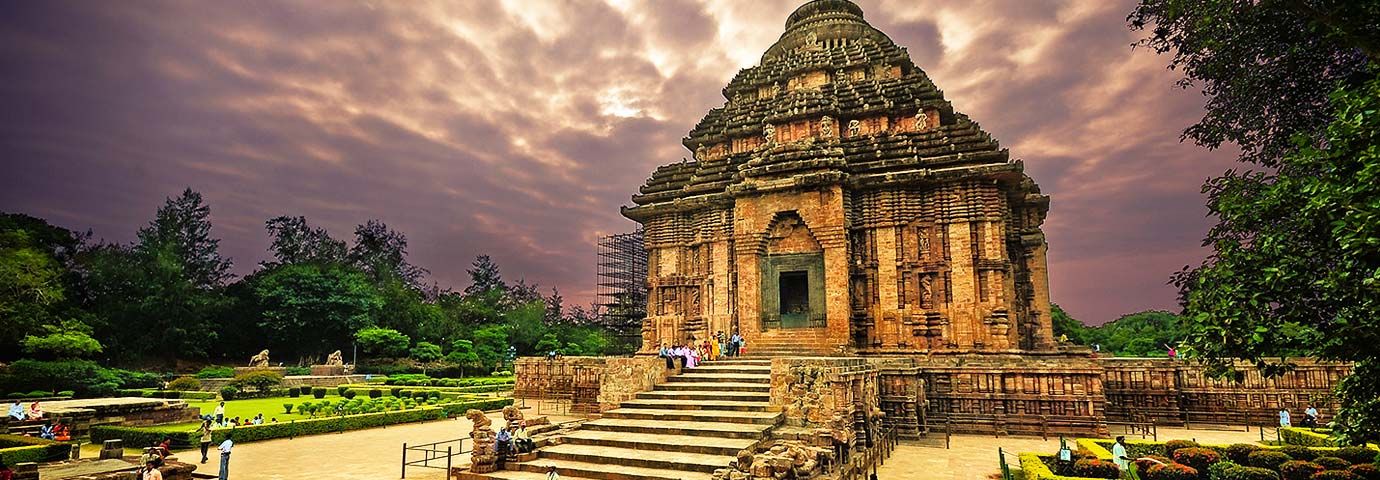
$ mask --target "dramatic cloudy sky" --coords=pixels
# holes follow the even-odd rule
[[[559,287],[568,300],[589,302],[594,278],[594,243],[599,236],[633,229],[617,210],[655,167],[689,155],[678,142],[708,108],[722,103],[721,89],[737,70],[755,64],[800,0],[534,0],[237,2],[233,1],[0,1],[0,210],[30,213],[111,241],[130,241],[164,198],[188,186],[206,195],[223,248],[243,275],[266,256],[265,218],[298,214],[346,239],[356,224],[375,217],[408,234],[412,261],[429,269],[439,285],[461,288],[472,256],[485,252],[499,260],[506,276]],[[1004,143],[1054,201],[1047,223],[1053,298],[1078,318],[1097,324],[1140,309],[1174,307],[1174,291],[1164,283],[1172,272],[1202,257],[1199,240],[1207,227],[1199,187],[1203,179],[1233,166],[1230,152],[1209,152],[1177,142],[1180,130],[1200,116],[1201,97],[1175,88],[1164,58],[1129,46],[1135,37],[1124,21],[1133,1],[968,1],[860,0],[870,22],[904,46],[954,103]]]

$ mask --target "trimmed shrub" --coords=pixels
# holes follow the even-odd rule
[[[382,390],[375,388],[369,390],[368,396],[372,399],[382,398]]]
[[[300,389],[296,388],[289,388],[288,391],[289,396],[293,398],[297,398],[300,397],[301,393]]]
[[[314,398],[321,399],[325,397],[327,392],[325,388],[321,387],[311,388],[311,392]]]
[[[1146,455],[1134,459],[1133,461],[1136,465],[1137,471],[1144,472],[1148,470],[1155,465],[1173,463],[1172,459],[1159,455]]]
[[[1332,453],[1332,456],[1345,460],[1353,464],[1369,464],[1375,462],[1380,456],[1380,452],[1366,447],[1356,446],[1342,447]]]
[[[9,465],[32,462],[45,462],[68,459],[73,445],[33,437],[5,434],[0,434],[0,460]]]
[[[390,395],[393,397],[400,397],[401,395],[402,389],[398,387],[394,387],[389,389]]]
[[[1243,466],[1237,468],[1231,469],[1227,472],[1229,480],[1280,480],[1279,474],[1272,470],[1258,467],[1247,467]]]
[[[1380,468],[1377,468],[1374,464],[1366,463],[1364,464],[1355,464],[1348,468],[1349,472],[1363,480],[1380,480]]]
[[[213,431],[213,444],[223,441],[227,433],[233,431],[235,443],[240,443],[307,435],[329,433],[443,418],[442,410],[435,408],[339,417],[331,417],[239,427],[231,429],[217,429]],[[173,426],[129,427],[100,425],[91,428],[92,443],[113,439],[124,439],[127,445],[154,445],[165,436],[173,437],[175,447],[184,448],[194,445],[199,437],[188,428]]]
[[[1108,461],[1096,459],[1078,459],[1073,466],[1074,476],[1092,478],[1116,479],[1120,477],[1120,471],[1115,463]]]
[[[431,390],[426,392],[428,397],[431,399],[434,399],[439,400],[441,396],[441,392],[435,390]]]
[[[1315,459],[1314,462],[1322,466],[1328,470],[1344,470],[1351,466],[1352,462],[1350,462],[1341,458],[1330,456],[1323,456]]]
[[[1171,440],[1164,443],[1164,450],[1163,454],[1168,457],[1173,458],[1175,451],[1181,448],[1195,448],[1201,446],[1194,441],[1184,440]]]
[[[65,390],[57,392],[57,396],[64,397],[71,397],[75,395],[75,392],[72,390]]]
[[[1208,480],[1230,480],[1230,470],[1240,468],[1239,464],[1229,460],[1225,460],[1215,463],[1208,467]]]
[[[312,393],[314,387],[307,385],[304,385],[297,387],[300,392],[300,394],[305,395],[313,394]]]
[[[292,412],[294,405],[293,403],[284,403],[283,406],[285,410],[285,414],[289,414]]]
[[[1358,480],[1358,477],[1348,471],[1342,470],[1329,470],[1320,472],[1314,475],[1310,480]]]
[[[1326,470],[1323,466],[1316,463],[1303,460],[1294,460],[1280,464],[1280,472],[1285,480],[1309,480],[1314,474]]]
[[[1173,457],[1176,462],[1193,468],[1198,471],[1202,472],[1206,472],[1209,466],[1220,461],[1221,457],[1219,453],[1212,449],[1197,447],[1188,447],[1186,448],[1181,448],[1175,451]]]
[[[264,391],[270,390],[280,385],[283,380],[283,376],[277,372],[268,370],[255,370],[243,373],[235,377],[231,384],[245,390]]]
[[[1156,465],[1147,470],[1144,476],[1145,480],[1198,480],[1198,471],[1190,467],[1184,465],[1171,463],[1171,464]]]
[[[412,398],[420,400],[427,398],[429,396],[429,392],[424,390],[417,390],[412,392]]]
[[[195,374],[195,377],[201,379],[224,378],[230,378],[234,376],[234,371],[233,367],[212,365],[203,368]]]
[[[1239,443],[1227,446],[1223,449],[1223,453],[1226,458],[1232,462],[1239,465],[1248,463],[1247,457],[1250,453],[1262,449],[1259,445]]]
[[[340,396],[345,396],[345,392],[349,390],[349,387],[342,385],[340,385],[336,387],[337,395]]]
[[[220,389],[220,395],[223,400],[232,400],[236,398],[241,391],[233,385],[226,385]]]
[[[357,395],[355,391],[353,390],[347,390],[349,389],[342,391],[342,396],[348,399],[354,399]]]
[[[179,391],[198,391],[201,387],[201,382],[196,378],[188,376],[183,376],[175,379],[168,383],[167,388],[168,390]]]
[[[1266,450],[1259,450],[1248,455],[1248,462],[1252,467],[1265,468],[1275,471],[1279,470],[1280,465],[1294,459],[1288,455],[1280,451]]]
[[[1319,456],[1318,452],[1310,448],[1299,445],[1284,445],[1278,450],[1297,460],[1312,461]]]
[[[301,366],[289,366],[285,368],[285,375],[290,376],[303,376],[310,375],[310,368]]]

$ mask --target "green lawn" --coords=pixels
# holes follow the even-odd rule
[[[293,413],[284,413],[283,403],[291,403],[295,405],[307,402],[317,402],[322,401],[308,395],[300,397],[277,397],[235,400],[227,401],[225,412],[227,418],[239,417],[243,420],[252,418],[257,414],[262,413],[266,422],[275,417],[281,422],[297,419],[309,418],[308,416],[297,413],[295,407]],[[188,401],[188,406],[199,407],[202,415],[208,415],[213,413],[219,401]],[[343,397],[334,395],[328,395],[322,400],[340,401]],[[193,429],[197,425],[192,425]]]

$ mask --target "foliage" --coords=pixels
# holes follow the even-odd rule
[[[234,371],[233,367],[212,365],[203,368],[194,375],[200,379],[226,378],[230,378],[234,376]]]
[[[1176,451],[1182,448],[1193,448],[1201,446],[1194,441],[1186,440],[1177,440],[1170,440],[1164,443],[1164,455],[1173,458]]]
[[[1155,465],[1160,464],[1172,463],[1173,460],[1167,457],[1159,455],[1146,455],[1144,456],[1137,456],[1133,461],[1138,471],[1145,471]]]
[[[201,382],[196,378],[188,376],[182,376],[170,381],[167,386],[168,390],[179,391],[198,391],[201,387]]]
[[[50,388],[56,390],[72,390],[79,396],[96,396],[113,393],[115,389],[121,387],[121,377],[113,370],[102,367],[94,362],[83,360],[45,361],[27,359],[22,359],[10,364],[7,374],[0,376],[0,385],[7,391],[29,390],[41,388]]]
[[[1304,460],[1293,460],[1280,465],[1279,470],[1282,475],[1284,480],[1309,480],[1314,474],[1326,470],[1323,466],[1316,463]]]
[[[374,388],[375,389],[370,389],[368,392],[368,396],[371,398],[378,398],[382,397],[382,392],[380,389]]]
[[[1248,455],[1248,462],[1252,467],[1266,468],[1271,470],[1278,471],[1283,463],[1293,460],[1290,456],[1280,451],[1268,450],[1259,450]]]
[[[327,392],[326,388],[320,387],[316,387],[311,389],[313,397],[317,399],[321,399],[325,397]]]
[[[284,408],[285,414],[290,414],[293,410],[294,404],[292,403],[285,403],[282,405]]]
[[[16,435],[0,434],[0,461],[7,465],[32,462],[37,463],[68,459],[70,455],[72,444],[51,441],[33,437]]]
[[[7,214],[0,211],[0,319],[9,327],[0,331],[0,358],[11,358],[20,351],[20,342],[25,334],[36,331],[43,325],[56,323],[69,316],[64,307],[69,299],[71,276],[67,274],[71,255],[79,248],[82,238],[65,229],[53,226],[41,219],[21,214]]]
[[[372,317],[384,304],[363,273],[351,267],[333,264],[294,264],[281,266],[257,273],[249,281],[253,285],[254,299],[261,313],[260,328],[276,341],[275,346],[279,351],[296,352],[309,352],[331,351],[335,345],[349,344],[353,332],[372,325]]]
[[[363,225],[359,225],[355,231],[355,242],[349,252],[349,260],[376,279],[395,277],[400,278],[408,284],[416,286],[422,275],[428,273],[425,269],[409,264],[406,260],[407,241],[405,235],[389,228],[380,220],[369,220]]]
[[[1360,446],[1341,447],[1330,455],[1339,458],[1353,464],[1365,464],[1374,462],[1380,452],[1371,448]]]
[[[1279,434],[1282,441],[1287,445],[1311,447],[1335,446],[1336,442],[1330,435],[1314,432],[1308,429],[1296,427],[1285,427],[1279,429]],[[1306,458],[1311,460],[1313,456]]]
[[[419,362],[434,362],[442,359],[442,350],[440,346],[432,343],[423,341],[416,344],[410,351],[410,357]]]
[[[1189,466],[1173,463],[1168,464],[1156,465],[1146,471],[1144,477],[1147,480],[1198,480],[1198,471]]]
[[[1368,463],[1363,463],[1359,464],[1355,464],[1348,468],[1348,472],[1349,472],[1363,480],[1380,480],[1380,470],[1374,464]]]
[[[188,188],[176,198],[168,198],[164,206],[159,208],[153,221],[138,232],[138,248],[141,253],[166,251],[171,253],[191,284],[199,289],[212,289],[220,286],[232,276],[230,270],[232,263],[229,259],[222,258],[219,253],[219,240],[210,236],[211,224],[209,220],[210,210],[203,202],[201,194]]]
[[[1241,468],[1240,465],[1230,460],[1224,460],[1213,464],[1208,467],[1208,480],[1228,480],[1231,475],[1231,470]]]
[[[265,227],[272,238],[270,248],[276,264],[321,263],[326,264],[343,262],[346,257],[346,247],[345,242],[332,238],[327,231],[321,228],[312,228],[302,216],[292,217],[280,216],[265,221]]]
[[[251,370],[238,375],[232,380],[231,385],[237,386],[242,390],[265,391],[282,384],[283,376],[276,371],[268,370]]]
[[[490,292],[499,292],[506,291],[508,287],[502,279],[499,267],[488,255],[478,255],[474,261],[471,268],[466,271],[471,276],[471,285],[464,290],[466,295],[472,295]]]
[[[1239,465],[1247,463],[1247,458],[1250,453],[1262,449],[1258,445],[1242,443],[1228,445],[1223,450],[1223,454],[1230,461]]]
[[[1281,476],[1273,470],[1266,468],[1241,466],[1237,468],[1228,470],[1227,475],[1228,480],[1279,480]]]
[[[24,353],[34,357],[44,359],[71,359],[90,358],[102,352],[103,348],[99,341],[91,337],[91,328],[80,322],[68,320],[58,325],[43,325],[42,330],[47,333],[41,336],[25,336],[22,342]]]
[[[1186,447],[1175,450],[1173,454],[1173,458],[1175,462],[1191,467],[1200,472],[1206,472],[1209,466],[1220,461],[1221,457],[1219,453],[1212,449],[1195,447]]]
[[[1095,459],[1079,459],[1074,464],[1073,469],[1074,475],[1080,477],[1097,478],[1116,479],[1120,477],[1120,471],[1115,463],[1107,461]]]
[[[222,399],[227,401],[236,399],[239,395],[240,389],[233,385],[226,385],[220,389],[220,395]]]
[[[355,333],[355,338],[362,350],[376,355],[388,357],[396,357],[405,354],[410,343],[410,339],[406,336],[395,330],[383,328],[365,328]]]
[[[1352,462],[1339,458],[1331,456],[1323,456],[1315,459],[1314,462],[1328,470],[1342,470],[1351,466]]]
[[[1319,456],[1317,452],[1306,446],[1295,444],[1288,444],[1283,446],[1278,450],[1297,460],[1311,461]]]
[[[1327,471],[1320,472],[1312,476],[1310,480],[1360,480],[1355,475],[1345,470],[1325,470]]]

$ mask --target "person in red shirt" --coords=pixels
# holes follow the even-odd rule
[[[0,480],[13,480],[13,476],[14,472],[4,463],[3,459],[0,459]]]

